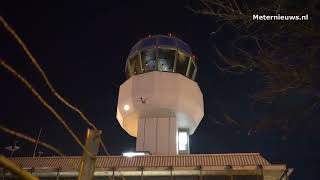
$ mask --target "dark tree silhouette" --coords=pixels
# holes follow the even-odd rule
[[[251,95],[252,99],[252,104],[259,102],[266,102],[271,104],[280,96],[289,96],[293,93],[300,96],[308,97],[312,100],[306,104],[302,104],[294,109],[299,115],[293,117],[291,112],[285,112],[268,115],[262,118],[256,126],[254,131],[263,129],[263,127],[268,127],[272,124],[288,131],[287,127],[283,128],[283,124],[306,118],[306,114],[317,112],[319,107],[320,99],[320,29],[320,1],[316,0],[299,1],[287,0],[259,0],[255,1],[247,0],[200,0],[198,4],[187,7],[193,12],[214,18],[219,25],[215,32],[210,33],[210,36],[218,36],[223,31],[225,26],[231,27],[235,30],[237,35],[229,44],[231,50],[227,53],[221,50],[226,48],[219,48],[219,44],[215,43],[214,48],[218,58],[215,61],[217,68],[223,72],[238,74],[251,73],[264,82],[263,88]],[[272,21],[253,20],[253,15],[266,15],[277,16],[278,14],[283,15],[308,16],[308,20],[284,21],[270,20]]]

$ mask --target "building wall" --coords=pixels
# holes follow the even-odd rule
[[[148,151],[154,155],[177,155],[176,140],[177,130],[176,121],[174,117],[166,117],[168,118],[163,117],[159,118],[145,117],[139,119],[138,126],[138,134],[136,144],[136,151]]]
[[[134,76],[129,79],[120,86],[117,109],[117,119],[123,129],[130,135],[136,137],[138,136],[138,123],[140,117],[176,117],[177,122],[176,126],[179,128],[189,129],[190,134],[194,134],[193,133],[200,122],[204,114],[203,103],[203,95],[197,83],[177,73],[159,72],[156,71]],[[130,108],[123,108],[128,107]]]

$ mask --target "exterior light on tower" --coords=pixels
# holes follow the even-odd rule
[[[130,106],[127,104],[126,105],[125,104],[123,108],[125,111],[129,111],[130,110]]]

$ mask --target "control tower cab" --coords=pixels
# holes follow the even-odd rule
[[[173,36],[155,35],[141,40],[134,45],[127,59],[125,71],[127,75],[127,80],[120,86],[117,109],[117,119],[123,129],[129,134],[137,138],[136,145],[136,151],[147,151],[154,155],[164,155],[189,154],[189,135],[193,134],[204,115],[203,100],[203,95],[195,79],[197,71],[197,66],[189,46],[181,40]]]

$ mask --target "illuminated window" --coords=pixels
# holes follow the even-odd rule
[[[141,67],[140,62],[137,54],[135,57],[134,55],[134,57],[130,59],[129,64],[130,62],[129,67],[128,74],[130,77],[134,75],[142,73],[141,72]]]
[[[158,69],[159,71],[172,72],[173,70],[175,55],[176,50],[164,49],[158,49],[158,59],[159,57],[158,64]]]
[[[144,72],[156,71],[157,69],[156,53],[156,49],[146,49],[141,52],[141,56],[143,71]]]
[[[177,57],[176,68],[176,72],[181,74],[185,76],[186,76],[187,71],[190,57],[188,56],[184,53],[180,51],[179,50]]]
[[[179,130],[178,133],[178,143],[177,141],[178,145],[178,150],[179,154],[188,154],[189,152],[189,135],[187,130]]]
[[[188,76],[191,80],[192,79],[194,78],[195,66],[194,62],[191,60],[189,70]]]

